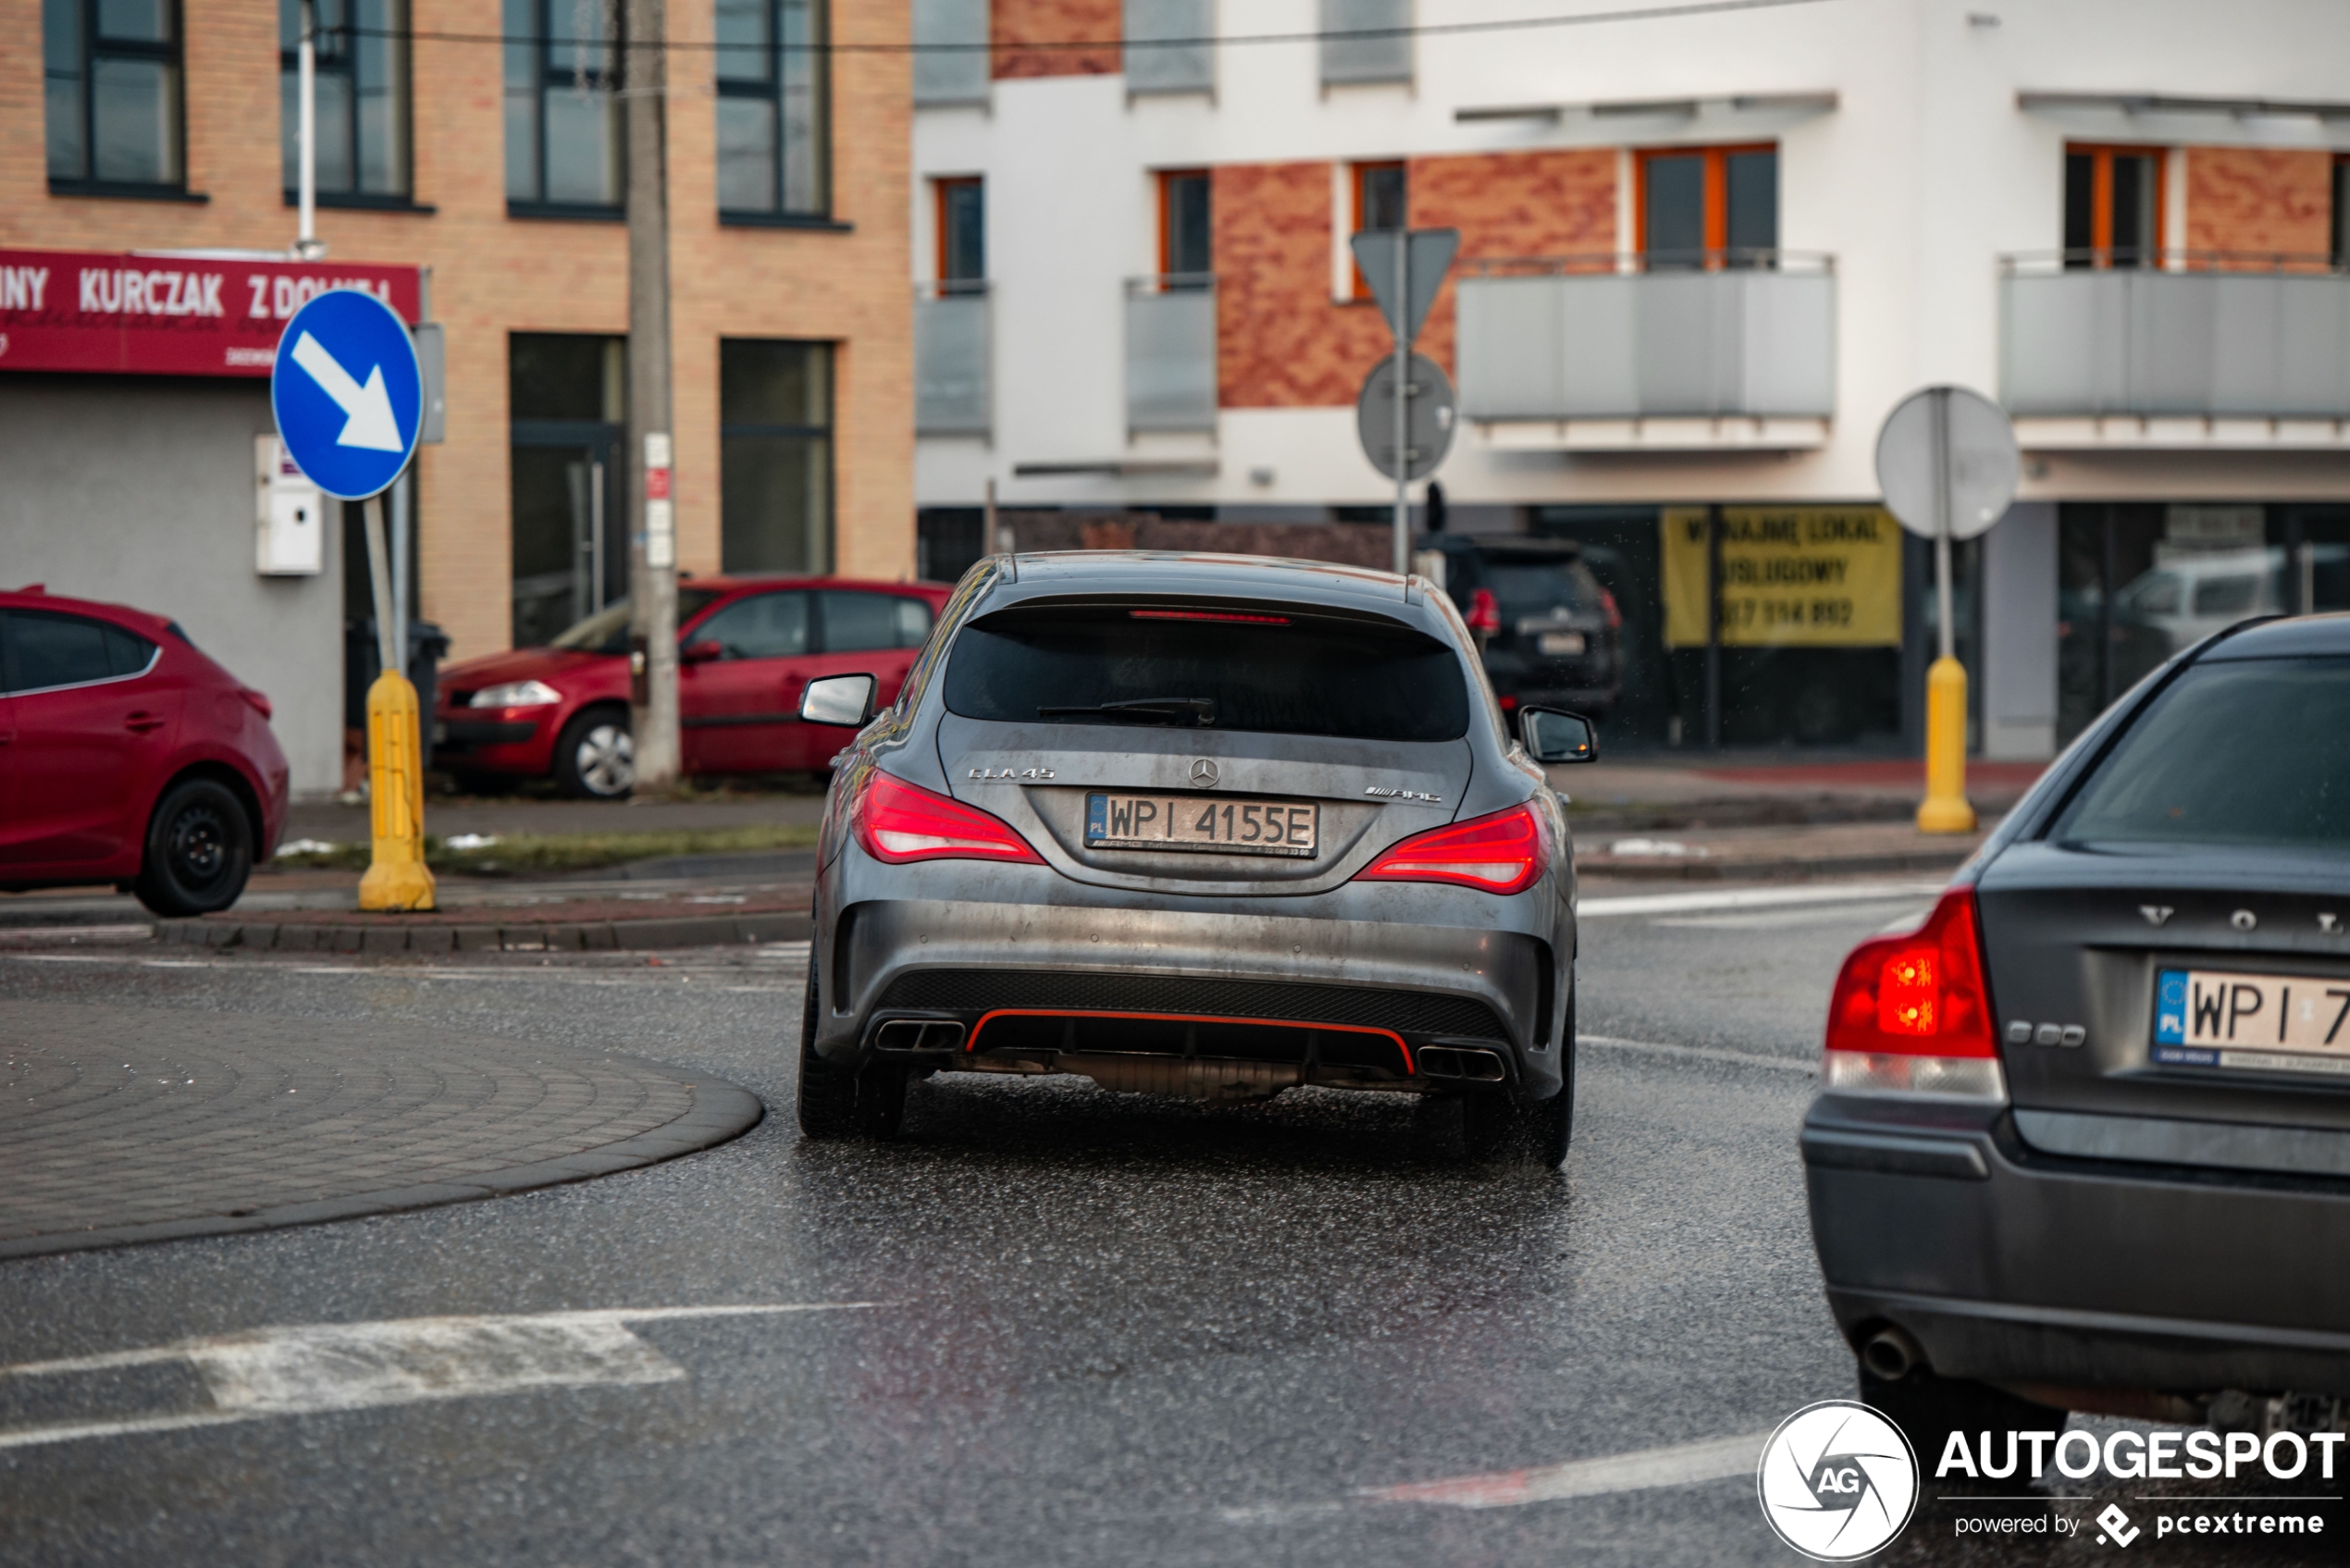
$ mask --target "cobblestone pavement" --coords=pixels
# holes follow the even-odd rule
[[[622,1056],[458,1034],[381,1020],[362,1024],[14,1000],[0,1014],[0,1138],[8,1177],[0,1185],[0,1257],[293,1224],[478,1198],[643,1166],[728,1140],[758,1121],[757,1098],[710,1075]]]

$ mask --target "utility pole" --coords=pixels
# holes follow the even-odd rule
[[[674,788],[681,767],[676,648],[676,586],[673,469],[669,260],[665,144],[665,0],[632,0],[626,6],[623,84],[625,115],[629,290],[627,471],[631,478],[632,726],[636,790],[649,795]]]

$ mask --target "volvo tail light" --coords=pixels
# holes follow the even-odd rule
[[[860,845],[875,859],[894,864],[941,858],[966,858],[1042,864],[1041,858],[1010,826],[992,814],[902,781],[876,769],[868,772],[852,809],[852,829]]]
[[[1384,851],[1354,880],[1441,883],[1504,895],[1518,893],[1537,880],[1549,864],[1550,849],[1543,822],[1530,806],[1520,806],[1414,835]]]
[[[1839,1093],[1924,1094],[2004,1101],[2006,1097],[1984,969],[1976,902],[1971,886],[1947,890],[1918,931],[1862,942],[1846,959],[1836,983],[1827,1021],[1823,1087]]]

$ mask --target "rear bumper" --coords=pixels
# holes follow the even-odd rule
[[[1307,1080],[1402,1089],[1478,1081],[1479,1051],[1501,1058],[1504,1080],[1536,1099],[1557,1092],[1566,972],[1557,955],[1573,950],[1562,903],[1549,879],[1512,899],[1445,888],[1410,888],[1410,919],[1399,918],[1398,884],[1350,884],[1315,896],[1215,899],[1119,893],[1074,883],[1048,868],[947,861],[885,867],[851,844],[826,872],[816,912],[822,998],[815,1049],[830,1061],[860,1062],[878,1050],[881,1028],[893,1019],[946,1019],[961,1026],[949,1050],[934,1031],[921,1064],[956,1070],[1008,1052],[1033,1058],[1058,1045],[1073,1055],[1115,1051],[1330,1063],[1330,1075]]]
[[[1889,1323],[1911,1333],[1938,1374],[1988,1381],[2195,1393],[2222,1389],[2350,1394],[2350,1182],[2048,1156],[2021,1143],[2004,1108],[1959,1109],[1822,1095],[1806,1119],[1802,1136],[1812,1221],[1831,1308],[1852,1343]]]

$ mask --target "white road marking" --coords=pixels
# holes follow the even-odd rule
[[[211,1398],[213,1408],[92,1422],[70,1422],[0,1430],[0,1450],[216,1425],[277,1416],[322,1414],[441,1400],[490,1396],[551,1388],[644,1385],[681,1380],[686,1372],[631,1332],[629,1325],[653,1321],[869,1309],[886,1303],[851,1302],[577,1311],[277,1327],[120,1352],[0,1366],[0,1379],[59,1376],[177,1362],[193,1365]]]
[[[1896,920],[1895,924],[1913,924],[1922,919],[1926,909],[1911,896],[1826,906],[1817,906],[1740,914],[1729,914],[1656,919],[1655,926],[1680,929],[1754,931],[1789,929],[1847,923],[1858,917],[1867,920],[1883,914],[1885,906],[1896,902],[1908,906]]]
[[[1637,1052],[1718,1061],[1811,1076],[1816,1072],[1816,1064],[1811,1060],[1780,1056],[1720,1048],[1702,1047],[1583,1033],[1577,1033],[1577,1043]]]
[[[1367,1503],[1430,1505],[1471,1509],[1498,1508],[1702,1483],[1753,1475],[1769,1434],[1759,1432],[1543,1466],[1361,1489],[1343,1501],[1224,1509],[1220,1513],[1229,1524],[1273,1523],[1330,1513]]]
[[[1700,892],[1582,898],[1577,905],[1578,918],[1592,919],[1885,900],[1937,895],[1948,885],[1947,880],[1808,884],[1782,887],[1758,887]]]

